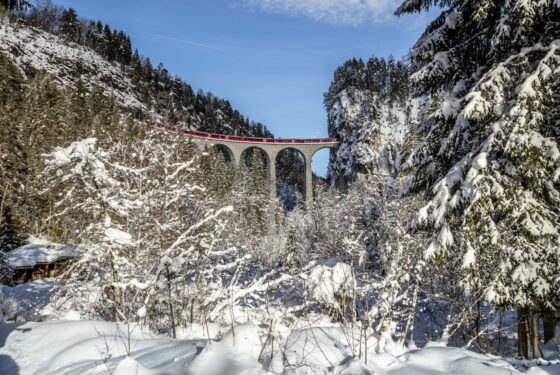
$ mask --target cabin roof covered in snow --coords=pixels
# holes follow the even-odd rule
[[[78,257],[79,250],[75,247],[69,245],[57,244],[34,239],[28,244],[5,253],[9,266],[16,269],[19,268],[33,268],[38,265],[50,264],[62,259]]]

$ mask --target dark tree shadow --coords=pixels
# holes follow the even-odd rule
[[[0,324],[0,348],[4,346],[8,337],[12,331],[16,330],[20,326],[24,323],[3,323],[5,324]]]
[[[19,367],[12,357],[4,354],[0,354],[0,374],[5,375],[20,375],[20,369]],[[5,324],[0,324],[0,348],[4,346],[8,337],[12,331],[16,330],[22,323],[7,323]]]
[[[3,375],[18,375],[20,374],[19,367],[15,361],[9,356],[5,355],[0,355],[0,373]]]

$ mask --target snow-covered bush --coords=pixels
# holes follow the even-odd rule
[[[1,289],[0,290],[0,323],[4,323],[9,320],[13,320],[17,318],[20,309],[17,301],[13,298],[9,297],[5,297]]]
[[[166,148],[163,144],[166,138],[117,142],[107,149],[97,147],[97,140],[91,139],[75,142],[66,148],[58,148],[46,156],[44,176],[47,180],[46,192],[61,197],[53,206],[57,208],[51,219],[70,230],[66,240],[79,244],[85,250],[83,256],[66,272],[71,281],[61,283],[62,301],[70,301],[70,307],[82,310],[87,316],[123,320],[176,320],[176,301],[184,299],[178,295],[186,290],[180,287],[189,276],[185,270],[201,267],[200,262],[212,248],[216,234],[220,233],[221,217],[231,209],[227,208],[215,210],[204,204],[204,189],[195,182],[193,164],[186,147]],[[166,296],[164,305],[160,305],[160,295]],[[174,280],[178,274],[183,274],[184,279]],[[173,322],[166,327],[176,326],[177,322]]]
[[[350,265],[337,261],[336,258],[330,258],[325,263],[316,266],[310,270],[306,282],[307,292],[312,299],[330,308],[340,311],[344,310],[346,299],[352,294],[356,287],[353,271]]]

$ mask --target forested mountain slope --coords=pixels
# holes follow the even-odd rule
[[[70,88],[81,80],[87,93],[91,93],[96,87],[105,96],[114,98],[118,105],[134,113],[138,117],[149,115],[166,122],[176,123],[209,132],[261,136],[271,135],[263,124],[253,122],[232,108],[228,101],[218,98],[211,93],[200,91],[195,93],[190,85],[178,77],[173,77],[161,63],[155,68],[149,59],[132,50],[131,40],[124,32],[111,29],[109,25],[80,18],[73,9],[65,9],[46,1],[38,6],[0,17],[0,51],[14,61],[26,78],[31,78],[38,74],[50,74],[57,83]]]
[[[228,101],[218,98],[209,92],[194,92],[190,85],[178,77],[172,77],[162,64],[154,67],[149,58],[141,56],[138,51],[133,51],[130,38],[122,31],[113,30],[108,24],[80,18],[73,9],[66,9],[57,6],[48,1],[44,1],[35,7],[27,8],[23,5],[0,19],[0,52],[17,67],[24,81],[29,82],[40,77],[48,77],[59,89],[75,91],[80,95],[110,98],[119,109],[136,119],[176,123],[196,129],[215,133],[260,136],[268,137],[273,136],[263,124],[251,121],[234,109]],[[277,167],[280,194],[283,201],[288,202],[286,207],[293,207],[296,201],[295,190],[303,191],[303,162],[300,156],[292,150],[288,150],[280,155]]]
[[[12,249],[34,237],[46,248],[69,244],[81,254],[58,277],[0,288],[0,321],[38,321],[21,328],[14,324],[0,351],[0,367],[28,373],[40,368],[59,374],[71,366],[74,374],[118,372],[126,365],[134,375],[140,367],[181,366],[177,373],[221,373],[366,373],[554,374],[560,371],[559,349],[560,273],[560,154],[558,144],[560,65],[560,3],[552,0],[483,1],[475,0],[405,0],[398,13],[417,12],[435,5],[444,7],[414,47],[406,64],[387,59],[351,60],[338,69],[324,102],[329,112],[329,133],[341,139],[341,148],[331,157],[331,176],[348,189],[317,189],[312,205],[285,210],[269,192],[265,163],[258,152],[247,153],[245,166],[234,167],[214,147],[200,153],[184,137],[154,129],[155,117],[212,131],[260,132],[226,103],[207,94],[194,94],[188,85],[131,51],[129,37],[97,22],[79,20],[72,10],[62,10],[45,1],[42,7],[25,10],[24,0],[0,0],[0,18],[13,47],[0,55],[0,279],[13,283]],[[91,51],[88,69],[106,69],[100,82],[86,82],[75,69],[74,51]],[[106,93],[123,85],[141,107],[129,107],[116,96]],[[168,336],[150,356],[140,352],[155,333]],[[288,154],[282,162],[293,167],[289,178],[298,185],[298,155]],[[205,340],[209,345],[177,345],[172,339]],[[32,52],[57,65],[45,72]],[[66,349],[46,355],[43,349],[55,342]],[[403,176],[406,189],[393,189]],[[68,322],[77,318],[91,320],[85,324]],[[124,345],[110,350],[108,340]],[[468,348],[488,356],[446,346]],[[101,321],[96,330],[89,322]]]

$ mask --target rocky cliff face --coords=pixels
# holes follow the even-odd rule
[[[332,84],[325,96],[325,104],[328,115],[329,136],[339,139],[341,143],[339,148],[331,153],[328,172],[332,186],[343,188],[354,181],[369,175],[383,176],[390,184],[397,176],[407,132],[411,129],[423,104],[423,99],[410,99],[407,86],[408,74],[406,68],[401,63],[387,62],[382,59],[372,58],[366,65],[360,60],[350,60],[338,69]]]

